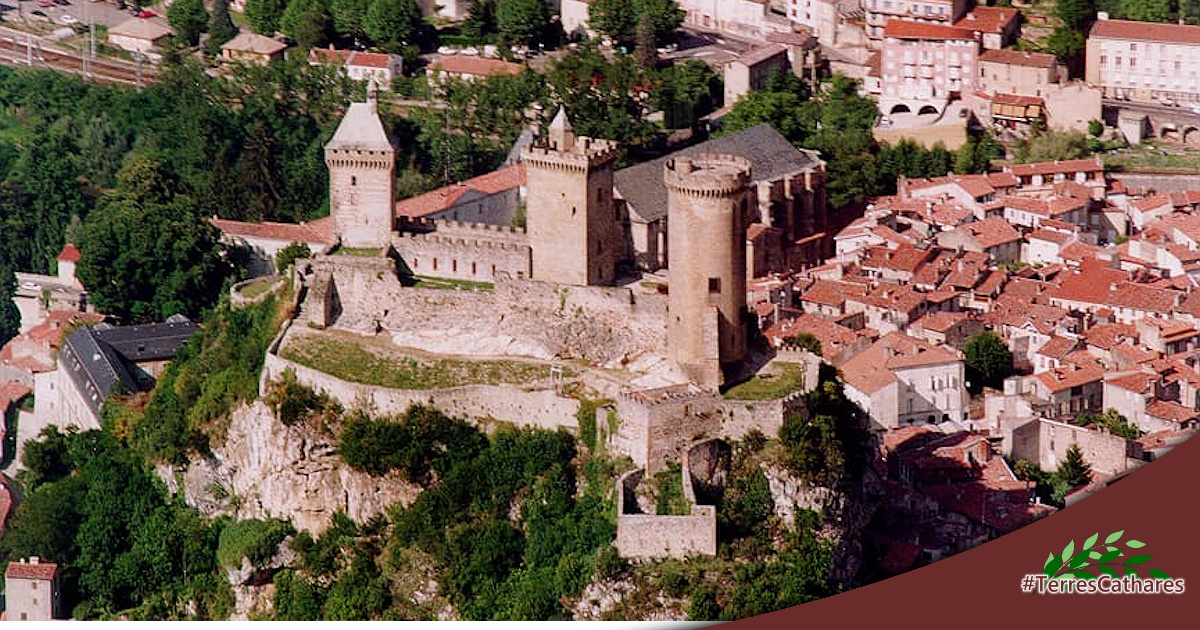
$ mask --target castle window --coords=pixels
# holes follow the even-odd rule
[[[412,265],[414,269],[418,267],[419,266],[417,258],[413,258],[413,263]]]
[[[496,274],[496,266],[493,264],[491,267],[491,273],[494,278]]]
[[[476,275],[477,271],[476,270],[476,263],[472,261],[471,266],[471,274],[472,276]]]
[[[452,272],[457,272],[457,260],[455,259],[456,260],[452,260]]]
[[[356,176],[352,176],[351,179],[351,184],[352,186],[356,186],[357,183]]]
[[[437,258],[434,258],[433,261],[433,270],[436,271],[438,267],[438,262]]]
[[[708,278],[708,293],[721,293],[721,285],[720,278]]]

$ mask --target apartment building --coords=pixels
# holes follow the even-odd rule
[[[1179,103],[1200,102],[1200,26],[1154,23],[1111,19],[1101,11],[1087,38],[1085,78],[1088,84],[1101,89],[1105,97],[1147,101],[1169,99]]]
[[[966,14],[970,5],[970,0],[861,0],[866,19],[865,31],[869,39],[877,45],[883,40],[885,28],[890,20],[899,19],[932,24],[952,25]]]
[[[979,44],[976,33],[972,30],[950,26],[893,19],[888,22],[884,31],[880,70],[882,94],[879,99],[881,111],[892,113],[940,113],[948,101],[964,93],[974,91],[977,83]]]
[[[839,0],[787,0],[787,16],[790,21],[808,28],[824,43],[831,45],[836,43],[836,34],[839,12],[838,8]]]

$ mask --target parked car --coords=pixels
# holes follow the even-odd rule
[[[52,0],[54,4],[61,6],[68,6],[72,3],[68,0]]]
[[[39,0],[37,4],[42,8],[49,8],[54,6],[53,0]],[[36,16],[36,11],[35,14]]]
[[[141,10],[136,13],[136,17],[143,18],[152,18],[156,16],[155,12],[148,10]]]
[[[59,18],[59,22],[66,25],[71,25],[79,22],[80,21],[76,18],[68,14],[64,14]]]
[[[45,12],[39,10],[35,10],[31,12],[31,16],[35,19],[45,21],[49,21],[49,18]]]

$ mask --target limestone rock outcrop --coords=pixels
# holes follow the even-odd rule
[[[297,529],[318,534],[328,527],[335,512],[343,511],[356,522],[364,522],[398,501],[407,505],[419,494],[420,488],[403,480],[396,472],[378,478],[353,470],[336,454],[336,440],[311,422],[289,427],[279,421],[269,407],[259,400],[233,412],[225,443],[215,449],[210,457],[192,462],[183,474],[183,490],[186,502],[207,514],[231,514],[238,518],[278,518],[290,520]],[[174,491],[175,479],[167,478],[168,486]]]

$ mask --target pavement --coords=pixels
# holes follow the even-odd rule
[[[47,23],[33,15],[33,11],[40,11],[46,14],[53,25],[63,26],[63,16],[71,16],[81,24],[94,23],[99,26],[111,27],[119,24],[133,17],[129,9],[119,9],[117,4],[111,1],[69,0],[70,4],[65,6],[39,7],[36,0],[4,0],[2,12],[5,20],[16,27],[23,22],[29,26],[43,25]]]

